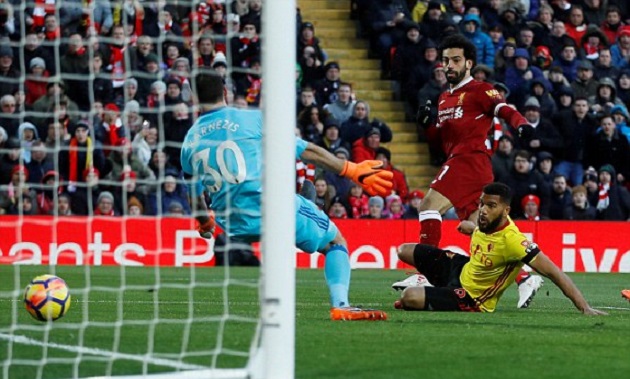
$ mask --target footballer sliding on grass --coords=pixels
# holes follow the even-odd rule
[[[554,264],[536,245],[525,237],[509,217],[511,194],[510,188],[502,183],[492,183],[484,187],[479,204],[478,227],[473,231],[469,257],[454,253],[426,244],[402,244],[398,251],[399,259],[414,266],[427,277],[434,287],[409,287],[402,292],[401,299],[394,304],[397,309],[412,310],[488,312],[493,312],[504,291],[512,284],[525,263],[557,285],[572,302],[578,310],[587,315],[605,315],[606,313],[591,307],[571,279]]]

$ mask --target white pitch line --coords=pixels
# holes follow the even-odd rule
[[[600,306],[602,307],[597,307],[595,308],[602,309],[619,310],[623,310],[630,311],[630,308],[618,307],[614,307]]]
[[[46,343],[20,335],[13,335],[0,333],[0,340],[8,341],[19,344],[43,347],[53,348],[81,354],[100,356],[112,359],[121,359],[142,362],[146,362],[150,364],[184,370],[196,370],[207,369],[207,366],[203,366],[179,362],[161,358],[153,358],[145,356],[128,354],[116,352],[112,352],[100,349],[94,348],[65,345],[50,342]]]

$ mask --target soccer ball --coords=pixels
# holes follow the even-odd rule
[[[31,280],[24,293],[24,301],[26,309],[32,317],[39,321],[54,321],[64,316],[70,307],[71,299],[68,288],[64,280],[54,275],[40,275]]]

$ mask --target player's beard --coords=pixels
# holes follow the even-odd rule
[[[449,83],[450,84],[454,86],[455,86],[461,82],[466,76],[468,71],[465,67],[462,71],[458,72],[454,70],[450,70],[446,71],[446,78]],[[453,73],[453,72],[457,74],[454,76],[449,76],[449,73]]]
[[[482,225],[481,219],[481,215],[479,215],[478,220],[478,226],[480,231],[487,234],[490,233],[494,232],[503,222],[503,217],[500,216],[490,222],[489,220],[485,226]]]

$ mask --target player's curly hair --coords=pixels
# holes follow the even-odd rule
[[[512,192],[509,186],[499,182],[494,182],[496,183],[491,183],[487,185],[483,188],[483,193],[487,195],[495,195],[499,196],[502,202],[507,205],[510,205],[512,200]]]
[[[472,60],[474,66],[476,63],[476,48],[474,44],[468,39],[464,36],[460,34],[456,34],[445,37],[439,47],[439,51],[440,57],[445,49],[454,48],[459,48],[463,49],[464,55],[465,60]]]

